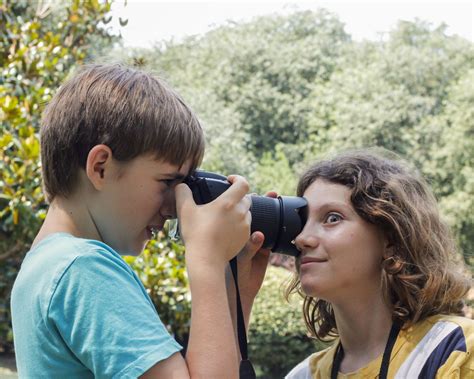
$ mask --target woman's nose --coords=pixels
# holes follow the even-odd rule
[[[295,239],[295,244],[296,248],[300,251],[302,251],[306,249],[315,248],[319,243],[319,238],[315,235],[317,234],[313,232],[308,228],[306,227],[307,225],[305,227],[302,231]]]

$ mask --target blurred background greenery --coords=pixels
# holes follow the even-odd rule
[[[239,173],[248,177],[255,193],[263,193],[272,188],[281,194],[293,195],[298,174],[310,162],[329,153],[350,147],[382,146],[396,152],[410,161],[428,178],[439,200],[443,216],[453,228],[463,257],[471,274],[474,265],[474,44],[460,37],[447,35],[445,26],[434,26],[422,21],[399,23],[385,40],[357,42],[352,39],[337,16],[326,11],[296,11],[292,14],[260,17],[251,21],[218,27],[204,35],[185,38],[179,42],[163,41],[148,49],[124,49],[117,34],[110,27],[110,1],[72,1],[57,3],[0,0],[0,285],[0,350],[8,351],[13,349],[9,305],[10,290],[22,260],[47,210],[41,188],[38,130],[42,110],[63,80],[79,65],[90,62],[122,62],[149,70],[163,77],[178,90],[199,115],[205,129],[208,146],[203,168],[225,174]],[[284,301],[280,285],[290,273],[292,264],[275,254],[264,285],[255,305],[250,333],[250,354],[261,377],[281,377],[295,364],[322,346],[307,338],[301,313],[301,300],[295,299],[289,304]],[[186,341],[190,309],[190,302],[182,248],[161,234],[138,258],[125,257],[147,288],[165,324],[180,341]],[[127,20],[120,19],[120,25],[126,27]]]

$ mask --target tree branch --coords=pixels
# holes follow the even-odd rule
[[[15,254],[21,249],[22,245],[20,242],[17,242],[15,246],[14,246],[10,249],[4,253],[0,254],[0,262],[4,261]]]

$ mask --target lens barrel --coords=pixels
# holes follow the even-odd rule
[[[294,240],[303,228],[306,221],[306,218],[304,210],[307,205],[306,199],[301,197],[280,196],[277,198],[272,198],[260,196],[252,196],[251,214],[252,214],[251,232],[260,231],[264,234],[265,238],[263,246],[265,248],[271,249],[272,251],[295,256],[300,255],[294,243]]]
[[[280,196],[276,198],[254,195],[251,196],[252,203],[250,211],[252,216],[251,232],[260,231],[264,234],[265,238],[263,247],[279,253],[295,256],[300,255],[293,241],[303,228],[306,221],[306,211],[307,203],[306,199],[302,197]],[[230,184],[224,176],[214,173],[202,171],[196,171],[196,173],[185,180],[185,183],[190,187],[196,204],[205,204],[214,200],[228,188]]]

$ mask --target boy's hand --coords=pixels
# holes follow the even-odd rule
[[[215,200],[207,204],[196,206],[189,187],[184,184],[177,185],[175,189],[177,212],[180,223],[181,234],[186,246],[187,263],[213,265],[211,266],[223,267],[241,250],[245,243],[249,239],[251,219],[250,209],[251,201],[249,197],[245,196],[249,188],[247,181],[241,176],[234,175],[228,177],[231,186]]]
[[[261,247],[264,241],[264,237],[263,232],[255,231],[242,250],[238,255],[238,279],[239,291],[245,320],[247,325],[254,300],[263,282],[268,264],[270,249],[262,249]],[[226,273],[228,294],[231,310],[235,308],[236,295],[235,294],[235,287],[232,273],[229,267]],[[268,192],[265,196],[276,198],[277,192]]]

